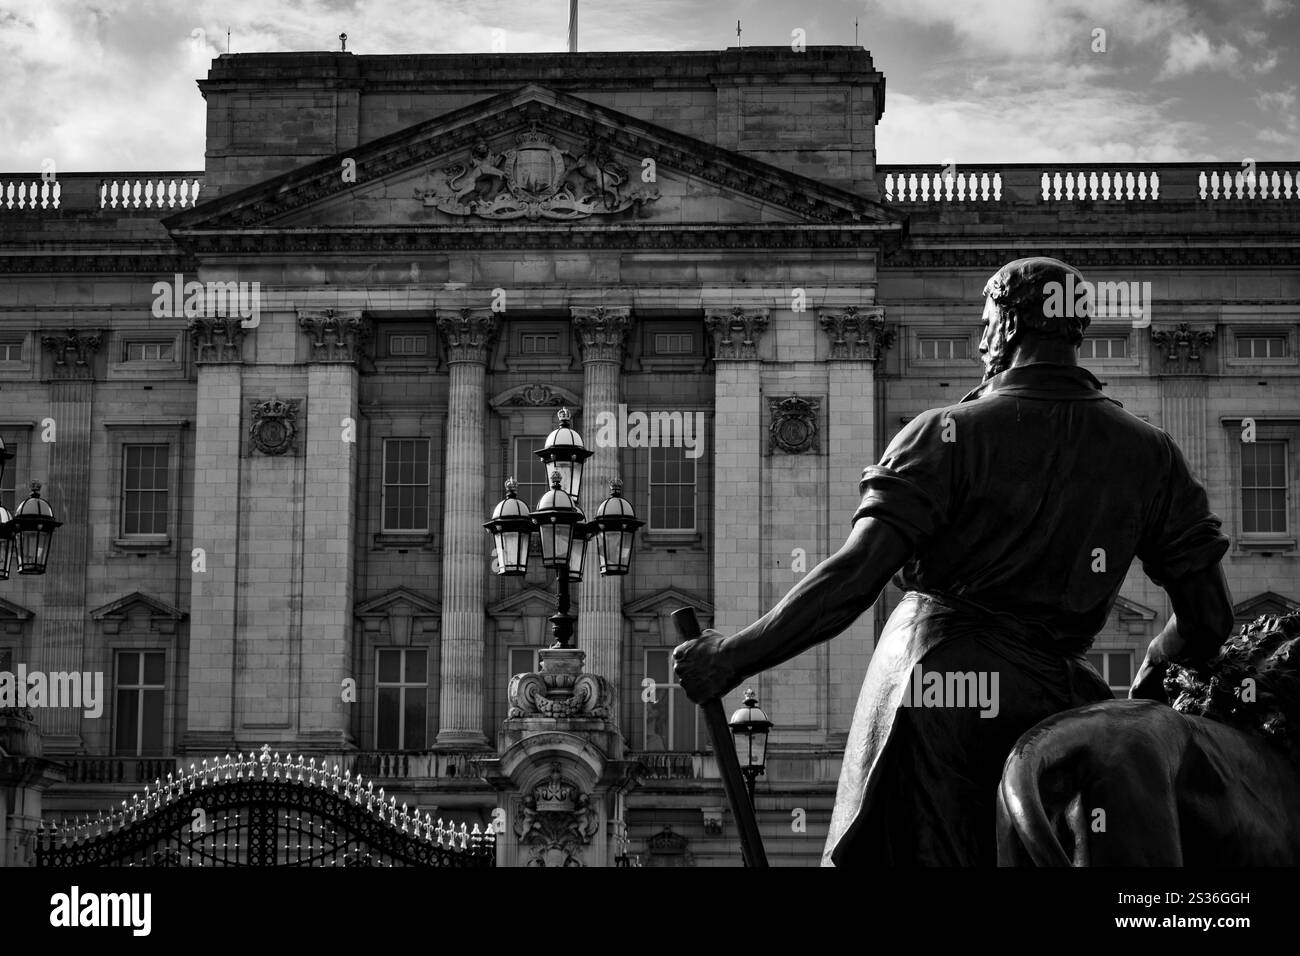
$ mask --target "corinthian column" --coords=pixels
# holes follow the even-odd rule
[[[50,388],[50,416],[57,425],[57,441],[50,444],[49,475],[44,495],[63,524],[53,540],[53,553],[44,582],[44,603],[33,640],[40,668],[47,672],[81,672],[85,634],[87,580],[90,541],[89,516],[92,435],[91,425],[94,390],[94,356],[102,344],[103,332],[69,329],[64,334],[42,335],[40,344],[54,355]],[[81,744],[82,707],[39,709],[38,713],[46,753],[74,752]],[[15,510],[26,496],[24,487],[17,486],[9,507]]]
[[[582,431],[589,446],[595,453],[585,465],[579,504],[589,519],[609,492],[609,480],[619,476],[619,448],[595,445],[599,416],[605,412],[617,416],[621,390],[620,380],[625,338],[631,324],[630,307],[572,307],[571,312],[574,332],[580,346],[584,373],[583,413]],[[616,695],[621,672],[622,623],[622,578],[600,576],[598,558],[589,551],[586,569],[580,587],[580,615],[576,645],[586,652],[585,671],[607,678]],[[616,698],[611,705],[611,714],[618,714]]]
[[[440,728],[436,744],[450,748],[488,746],[483,727],[483,656],[485,644],[485,567],[472,557],[482,553],[485,489],[486,362],[499,332],[498,317],[488,309],[438,310],[436,324],[445,344],[450,378],[446,457],[442,587]]]
[[[864,466],[875,463],[876,427],[875,416],[875,365],[894,340],[894,331],[886,328],[883,308],[873,306],[819,311],[819,326],[829,336],[827,427],[828,480],[827,539],[829,549],[836,549],[850,531],[850,519],[860,503],[858,487]],[[829,663],[825,696],[829,729],[833,733],[848,732],[861,684],[874,648],[874,618],[865,613],[838,638],[828,644]]]

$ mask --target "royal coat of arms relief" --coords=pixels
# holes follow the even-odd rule
[[[425,183],[415,191],[425,204],[452,215],[497,219],[541,219],[570,220],[617,213],[659,198],[658,188],[634,185],[632,173],[615,159],[607,144],[599,140],[589,140],[576,154],[561,148],[534,126],[515,138],[515,147],[498,154],[484,139],[475,144],[464,161],[428,171]]]

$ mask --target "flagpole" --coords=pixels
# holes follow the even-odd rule
[[[568,53],[577,53],[578,8],[578,0],[570,0],[569,28],[568,29]]]

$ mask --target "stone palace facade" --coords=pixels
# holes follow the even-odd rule
[[[533,670],[555,605],[553,581],[536,560],[526,578],[495,576],[486,522],[510,475],[531,507],[546,487],[533,454],[565,406],[593,450],[582,499],[589,516],[616,475],[642,520],[630,576],[604,579],[590,568],[574,594],[586,670],[611,682],[613,719],[626,745],[625,851],[647,866],[736,862],[738,841],[696,711],[671,681],[672,610],[693,604],[704,622],[729,633],[755,619],[846,537],[861,471],[914,414],[955,401],[981,380],[977,346],[982,284],[1006,260],[1041,253],[1072,262],[1121,306],[1091,325],[1081,360],[1128,409],[1169,431],[1185,451],[1233,541],[1225,565],[1241,619],[1300,605],[1300,163],[1096,165],[883,166],[876,159],[886,80],[861,47],[733,48],[722,52],[378,56],[333,53],[225,54],[199,83],[208,113],[204,171],[0,175],[0,436],[14,452],[0,496],[8,508],[35,478],[61,520],[47,575],[0,581],[0,669],[102,674],[102,706],[37,708],[45,753],[67,771],[43,796],[45,818],[94,813],[201,757],[271,748],[340,762],[415,807],[489,826],[500,796],[476,769],[494,753],[513,674]],[[845,635],[751,681],[775,728],[757,812],[773,864],[814,865],[820,855],[848,726],[878,628],[901,595],[893,588]],[[1095,649],[1096,664],[1120,694],[1170,610],[1164,595],[1135,568]]]

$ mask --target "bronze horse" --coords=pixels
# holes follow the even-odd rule
[[[1263,617],[1242,629],[1201,672],[1175,666],[1165,680],[1174,706],[1147,700],[1104,701],[1069,710],[1042,721],[1020,738],[1005,764],[998,795],[998,865],[1077,866],[1300,866],[1300,611],[1278,617]]]

